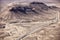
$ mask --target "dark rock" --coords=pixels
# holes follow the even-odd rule
[[[5,24],[0,24],[0,28],[5,28]]]
[[[58,8],[59,7],[53,6],[49,6],[50,9]]]
[[[30,4],[34,6],[35,5],[35,7],[37,7],[37,8],[39,7],[40,9],[43,9],[43,10],[48,10],[48,6],[47,5],[41,2],[32,2]],[[37,6],[39,6],[37,7]]]
[[[29,6],[17,6],[17,7],[14,7],[10,9],[10,11],[16,13],[20,12],[24,14],[27,14],[27,11],[29,13],[29,12],[34,12],[34,13],[37,13],[35,10],[32,10],[33,8],[38,8],[39,7],[40,10],[44,9],[43,10],[48,10],[48,6],[41,2],[31,2]],[[37,7],[37,6],[39,6]],[[33,5],[33,6],[32,5]],[[34,5],[35,5],[35,6]],[[39,11],[39,10],[38,10]]]
[[[14,7],[11,9],[9,10],[12,12],[16,13],[20,12],[26,14],[28,12],[34,12],[36,11],[32,10],[34,8],[26,6],[22,7],[18,6],[19,7]]]

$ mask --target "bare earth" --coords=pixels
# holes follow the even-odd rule
[[[18,6],[18,5],[22,6],[23,5],[25,4],[26,5],[26,3],[23,4],[23,3],[20,3],[20,4],[14,4],[14,3],[11,3],[9,5],[3,8],[2,12],[0,12],[0,40],[60,40],[60,8],[57,7],[57,8],[52,8],[50,9],[48,8],[48,10],[41,9],[40,7],[42,6],[39,7],[38,5],[36,6],[35,5],[31,5],[31,7],[33,7],[32,10],[35,10],[38,14],[35,14],[34,12],[29,12],[29,15],[27,11],[27,14],[23,14],[22,12],[17,12],[17,14],[9,11],[11,8]],[[42,11],[39,10],[41,9]],[[29,5],[28,3],[27,5]],[[19,13],[21,13],[20,15]],[[20,4],[21,4],[21,5]],[[25,7],[25,6],[24,7]],[[30,6],[29,6],[30,7]],[[44,7],[43,7],[44,8]],[[46,7],[45,7],[46,8]],[[39,9],[40,8],[40,9]]]

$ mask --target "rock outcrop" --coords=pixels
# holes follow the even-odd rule
[[[59,32],[60,28],[60,27],[59,23],[60,25],[59,21],[60,23],[59,18],[60,16],[57,15],[60,14],[60,8],[59,8],[55,6],[49,6],[44,3],[40,2],[32,2],[30,3],[11,3],[4,8],[3,9],[0,13],[0,21],[1,25],[0,23],[0,29],[3,29],[1,30],[0,31],[0,37],[1,39],[0,40],[2,39],[3,40],[59,40],[60,38],[59,39],[60,35],[60,30]]]

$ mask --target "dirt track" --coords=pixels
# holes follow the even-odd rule
[[[26,15],[23,16],[23,15],[22,16],[19,14],[16,16],[16,14],[13,13],[13,15],[12,14],[11,12],[9,12],[9,9],[10,9],[9,7],[6,7],[3,12],[2,11],[0,16],[0,20],[1,22],[0,22],[2,24],[1,27],[2,29],[0,31],[3,31],[3,32],[1,32],[3,34],[0,36],[0,40],[59,40],[60,38],[59,37],[60,37],[60,15],[59,15],[60,14],[60,9],[57,8],[57,9],[50,9],[48,11],[44,10],[43,12],[40,12],[40,11],[36,11],[43,14],[42,15],[39,14],[39,15],[34,15],[33,13],[32,15],[28,15],[26,16]],[[19,16],[19,19],[15,19],[18,18],[18,16]],[[36,10],[38,10],[38,8]],[[5,26],[5,28],[3,26]],[[11,16],[13,16],[11,17]],[[3,17],[1,18],[1,17]],[[2,18],[4,18],[2,19]],[[3,25],[3,24],[5,24]],[[47,13],[47,14],[46,14]],[[19,15],[20,15],[20,16]]]

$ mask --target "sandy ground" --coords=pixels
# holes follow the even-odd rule
[[[0,22],[2,25],[1,24],[0,35],[0,40],[60,40],[60,10],[55,11],[57,10],[53,11],[54,12],[51,14],[47,14],[49,15],[45,14],[44,16],[38,15],[40,16],[29,17],[31,16],[27,17],[26,15],[27,18],[19,20],[9,20],[6,22],[5,20]],[[50,10],[47,12],[51,13],[52,11]],[[4,23],[5,29],[3,26]],[[3,12],[3,13],[7,13],[5,12],[7,11]],[[2,15],[3,16],[5,17],[6,16]],[[24,17],[23,16],[23,18],[24,18]],[[39,17],[40,17],[40,18],[39,19]],[[31,21],[31,19],[32,19],[32,20]],[[37,19],[37,20],[36,21],[36,19]]]

